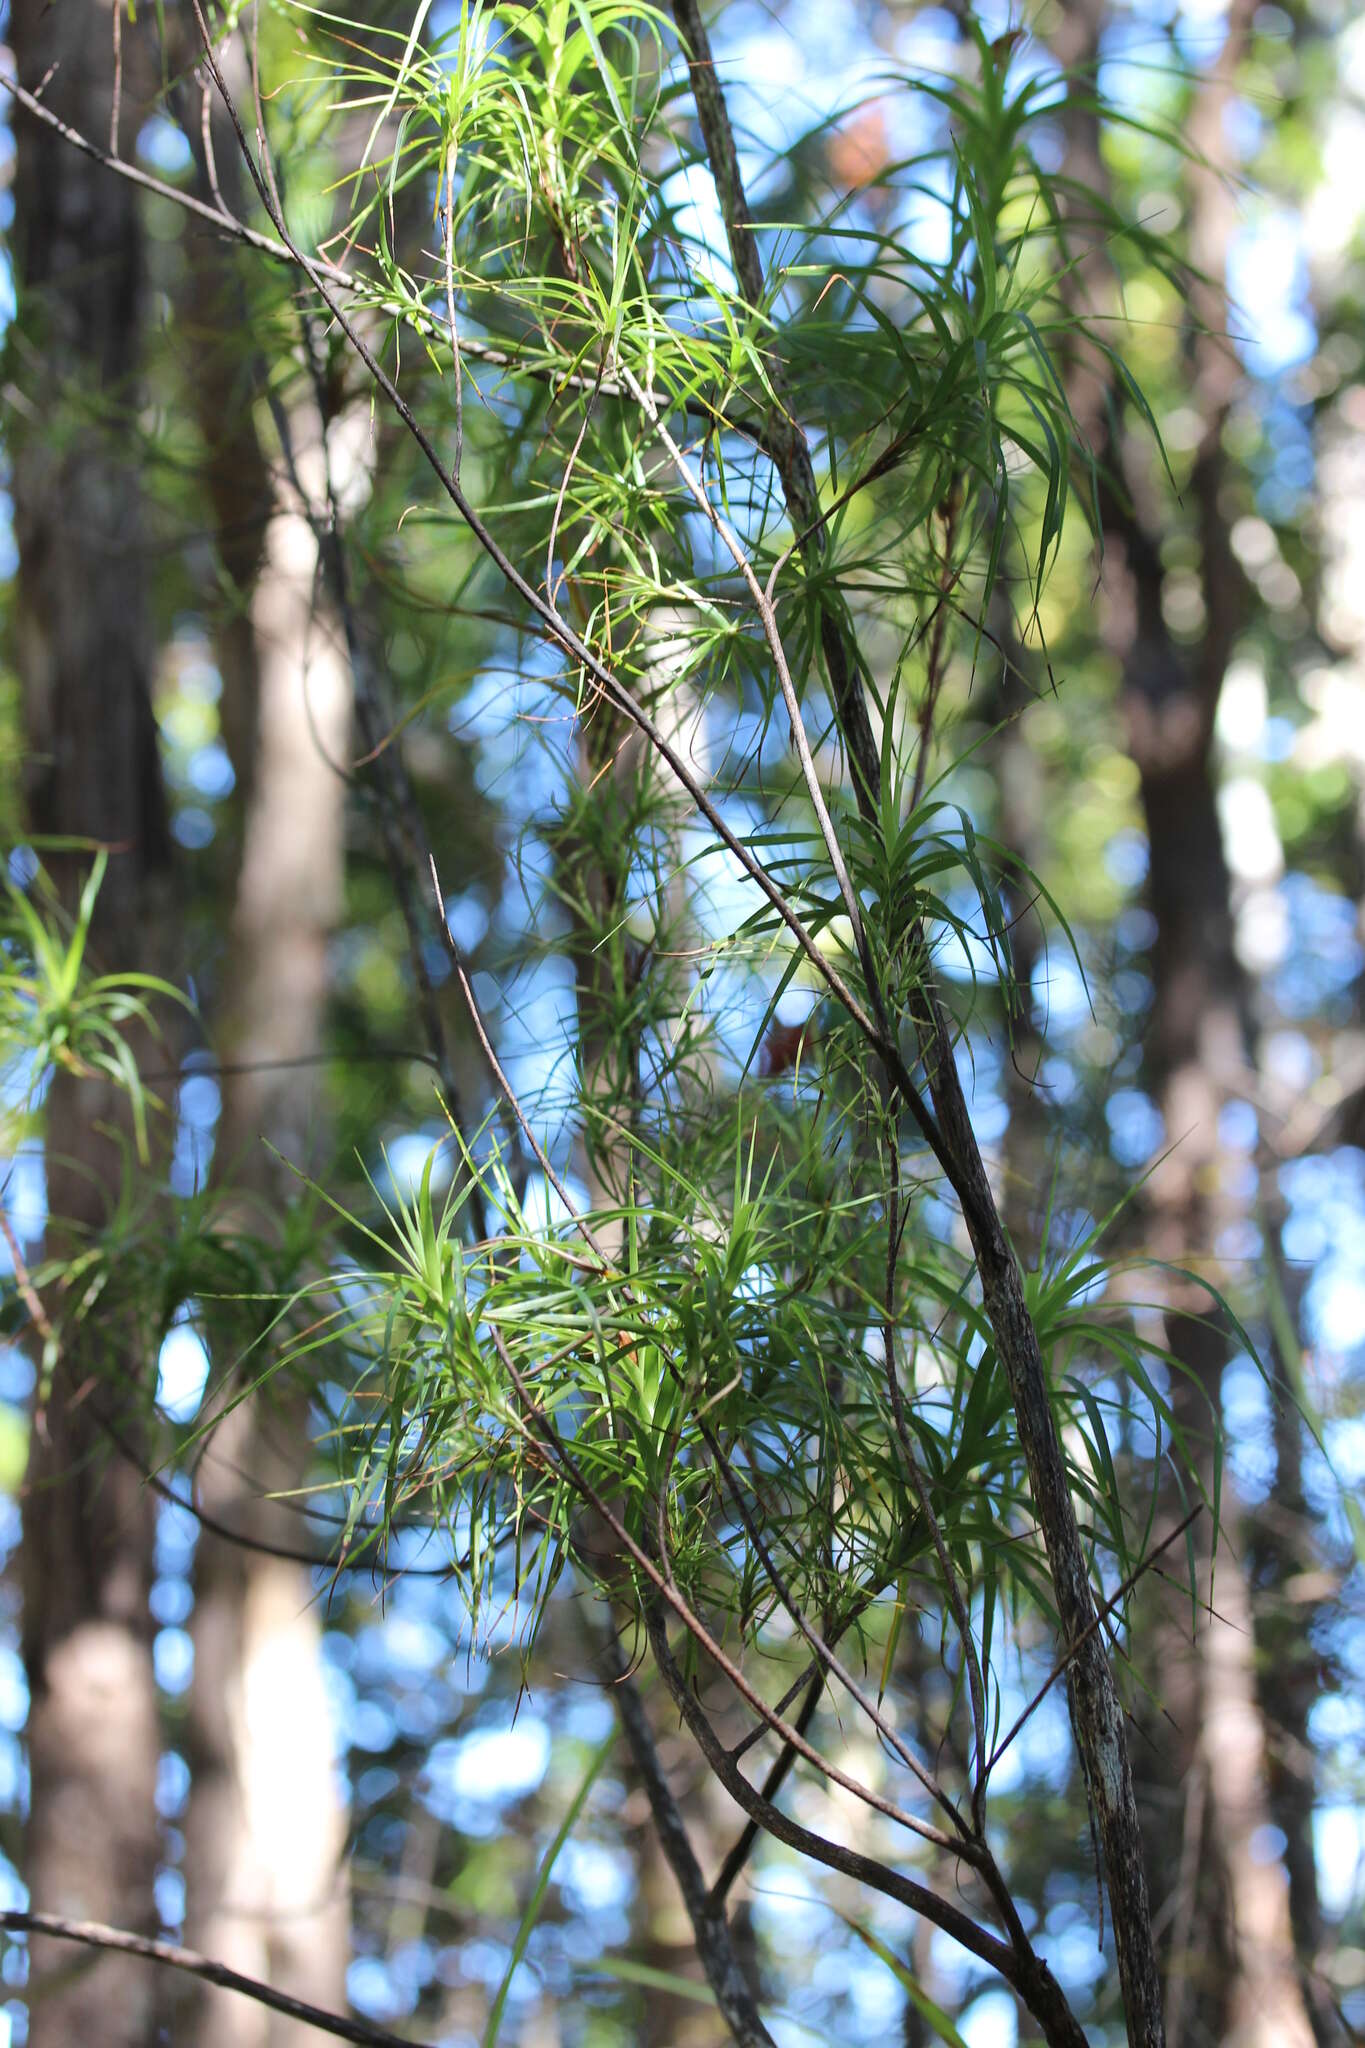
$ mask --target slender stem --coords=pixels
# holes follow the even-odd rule
[[[429,865],[438,906],[439,929],[481,1048],[498,1085],[549,1184],[577,1225],[604,1275],[610,1274],[613,1267],[605,1249],[585,1220],[579,1217],[569,1192],[532,1127],[497,1055],[485,1025],[462,958],[445,914],[444,899],[434,857],[429,855]]]
[[[672,1698],[719,1781],[746,1813],[759,1822],[765,1832],[804,1855],[908,1907],[944,1931],[1000,1974],[1018,1993],[1041,2026],[1049,2048],[1087,2048],[1085,2037],[1051,1971],[1033,1952],[1008,1945],[926,1887],[858,1851],[818,1836],[773,1805],[744,1778],[721,1742],[673,1656],[658,1603],[644,1610],[654,1658]]]
[[[0,1910],[0,1928],[13,1935],[31,1935],[75,1943],[91,1948],[134,1956],[181,1972],[240,1995],[335,2038],[369,2048],[414,2048],[411,2041],[361,2021],[316,2007],[198,1953],[170,1943],[144,1937],[100,1923],[72,1920],[46,1913]]]
[[[933,1507],[930,1491],[909,1431],[895,1363],[895,1279],[899,1250],[901,1193],[897,1135],[893,1125],[889,1135],[892,1163],[892,1185],[889,1202],[883,1343],[886,1377],[894,1424],[918,1507],[930,1534],[966,1662],[975,1747],[973,1814],[977,1833],[984,1833],[984,1801],[987,1772],[985,1687],[965,1591]]]
[[[711,1888],[711,1898],[718,1904],[725,1899],[744,1868],[762,1828],[758,1819],[749,1818],[725,1858]],[[763,1783],[760,1796],[770,1805],[775,1800],[796,1760],[797,1750],[790,1744],[785,1744],[774,1761]],[[803,1737],[808,1731],[824,1689],[824,1674],[818,1669],[810,1681],[794,1726]]]
[[[600,1516],[624,1556],[628,1556],[720,1672],[754,1711],[826,1779],[916,1836],[965,1858],[969,1853],[961,1841],[928,1824],[858,1782],[817,1752],[792,1726],[768,1706],[738,1666],[721,1647],[670,1578],[638,1544],[561,1439],[544,1409],[536,1402],[523,1375],[518,1370],[498,1329],[491,1329],[491,1339],[531,1427],[577,1494]]]
[[[707,1888],[679,1807],[666,1779],[640,1692],[626,1668],[615,1633],[610,1634],[604,1654],[611,1676],[611,1692],[650,1805],[656,1836],[678,1884],[692,1926],[698,1953],[722,2014],[739,2048],[774,2048],[772,2037],[761,2019],[753,1991],[739,1961],[724,1904],[725,1892]]]
[[[711,1429],[701,1420],[701,1434],[718,1462],[725,1485],[746,1533],[781,1604],[816,1655],[823,1669],[835,1676],[887,1744],[948,1817],[960,1837],[959,1853],[969,1858],[977,1849],[970,1830],[943,1786],[915,1756],[874,1701],[867,1695],[818,1630],[809,1625],[791,1594],[735,1478],[728,1460],[724,1459]]]
[[[420,866],[424,852],[431,858],[420,811],[399,745],[384,744],[384,721],[351,594],[341,516],[328,440],[329,406],[311,318],[301,314],[302,337],[318,415],[325,512],[314,504],[295,461],[290,423],[280,401],[267,392],[290,479],[317,547],[323,573],[342,625],[351,673],[356,713],[376,789],[376,809],[386,865],[405,929],[421,1018],[452,1122],[463,1140],[468,1128],[440,1004],[427,962],[417,897],[402,839]],[[480,1240],[488,1234],[484,1191],[477,1175],[469,1175],[468,1194],[474,1233]],[[258,134],[264,146],[263,116],[257,87]],[[272,170],[269,189],[279,191]]]
[[[854,935],[874,1009],[884,1027],[881,1002],[859,902],[841,850],[815,764],[771,597],[760,585],[749,558],[729,522],[722,517],[663,421],[651,392],[639,384],[629,369],[621,370],[622,382],[635,398],[667,450],[681,480],[721,540],[750,592],[772,657],[788,717],[793,744],[825,847]]]
[[[1203,1502],[1198,1502],[1167,1536],[1149,1552],[1096,1612],[1089,1625],[1091,1632],[1095,1631],[1149,1571],[1156,1569],[1157,1559],[1180,1539],[1203,1510]],[[1062,1655],[1006,1733],[992,1749],[986,1768],[988,1774],[1012,1744],[1059,1677],[1064,1674],[1082,1646],[1078,1641]]]
[[[1122,1708],[1095,1617],[1095,1605],[1038,1336],[1027,1305],[1019,1266],[1003,1230],[961,1085],[948,1026],[938,993],[925,972],[911,1006],[950,1182],[959,1200],[978,1265],[986,1311],[1007,1376],[1064,1637],[1076,1647],[1071,1666],[1074,1721],[1087,1789],[1102,1840],[1131,2048],[1160,2048],[1164,2040],[1161,1983],[1152,1931],[1142,1840]],[[687,50],[696,105],[742,294],[756,312],[766,301],[763,269],[741,178],[733,131],[697,0],[673,0],[673,13]],[[876,825],[881,789],[881,761],[868,713],[860,662],[836,594],[821,586],[822,638],[835,706],[852,762],[856,796],[865,819]],[[826,545],[806,436],[786,407],[779,365],[773,365],[769,377],[785,418],[785,435],[768,427],[791,518],[817,556]],[[917,920],[908,934],[912,951],[923,967],[930,954]],[[899,1084],[893,1061],[887,1075]]]

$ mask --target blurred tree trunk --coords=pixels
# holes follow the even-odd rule
[[[353,683],[336,621],[315,602],[319,551],[295,482],[277,485],[256,420],[265,368],[250,333],[250,311],[236,251],[201,236],[191,238],[184,314],[199,336],[188,397],[199,423],[224,593],[212,628],[222,681],[221,722],[242,798],[242,837],[231,931],[215,1021],[226,1066],[214,1169],[239,1192],[250,1228],[298,1194],[289,1166],[318,1169],[325,1153],[317,1067],[285,1065],[322,1049],[328,988],[328,942],[342,909],[344,800]],[[187,1827],[188,1924],[193,1945],[322,2008],[344,2009],[350,1908],[342,1856],[346,1838],[310,1570],[202,1530],[196,1550],[195,1665],[188,1736],[193,1788]],[[308,1471],[307,1411],[299,1401],[274,1402],[268,1390],[220,1416],[196,1477],[199,1503],[249,1541],[306,1547],[299,1521],[266,1497],[296,1489]],[[197,72],[198,42],[190,22],[169,27],[179,118],[195,149],[205,199],[219,191],[234,214],[247,210],[243,162],[223,105]],[[310,2030],[221,1992],[198,1986],[185,2001],[202,2048],[302,2048]],[[321,497],[321,426],[306,406],[276,421],[311,446],[281,452],[284,469],[299,459],[304,489]],[[238,41],[219,52],[239,100],[251,90]]]
[[[1202,421],[1189,488],[1197,528],[1205,625],[1196,645],[1179,646],[1164,621],[1162,550],[1115,419],[1106,371],[1076,365],[1072,401],[1101,463],[1100,513],[1105,543],[1101,631],[1120,665],[1128,748],[1138,772],[1149,847],[1148,901],[1156,921],[1147,1070],[1171,1147],[1149,1180],[1151,1248],[1159,1259],[1205,1268],[1227,1223],[1245,1214],[1239,1168],[1219,1128],[1224,1104],[1243,1093],[1255,1055],[1247,998],[1235,950],[1232,894],[1217,806],[1214,724],[1223,679],[1241,627],[1243,591],[1222,505],[1222,436],[1241,372],[1229,342],[1223,283],[1232,208],[1223,117],[1252,13],[1250,0],[1233,0],[1222,54],[1197,90],[1185,127],[1192,154],[1186,178],[1192,264],[1205,280],[1192,286],[1186,343],[1191,401]],[[1153,1868],[1175,1873],[1175,1884],[1158,1915],[1166,1925],[1170,2048],[1207,2039],[1253,2048],[1308,2048],[1314,2038],[1300,1976],[1285,1867],[1265,1854],[1270,1740],[1258,1683],[1242,1516],[1226,1490],[1215,1580],[1207,1528],[1201,1535],[1201,1599],[1212,1602],[1190,1644],[1164,1615],[1162,1717],[1149,1723],[1150,1742],[1134,1750],[1154,1820]],[[1186,1372],[1172,1375],[1171,1404],[1192,1441],[1209,1443],[1231,1345],[1202,1287],[1168,1280],[1166,1342]],[[1082,191],[1107,191],[1096,120],[1083,86],[1069,108],[1069,175]],[[1082,78],[1093,77],[1105,14],[1098,0],[1070,0],[1057,50]],[[1112,295],[1101,265],[1092,255],[1077,269],[1078,291],[1093,304]]]
[[[698,1965],[695,1936],[652,1820],[648,1817],[635,1833],[636,1891],[632,1952],[641,1963],[670,1977],[692,1980],[701,1988],[703,1981]],[[711,2048],[730,2037],[722,2019],[702,2004],[660,1984],[642,1994],[638,2048]],[[697,1811],[689,1810],[689,1822],[695,1834]]]
[[[108,846],[111,856],[89,950],[101,969],[165,970],[173,964],[172,864],[151,699],[153,661],[135,446],[144,251],[135,192],[22,113],[15,117],[16,280],[21,322],[10,342],[17,399],[13,483],[19,561],[16,636],[27,732],[29,821],[35,835],[68,835]],[[145,1380],[156,1360],[115,1354],[116,1337],[63,1357],[35,1417],[24,1501],[23,1638],[31,1695],[25,1877],[34,1909],[156,1932],[153,1886],[160,1845],[154,1795],[160,1735],[147,1599],[152,1567],[153,1504],[134,1469],[111,1454],[90,1388],[113,1370]],[[50,1252],[72,1247],[102,1227],[127,1172],[128,1108],[109,1085],[57,1074],[45,1123]],[[78,130],[107,142],[114,118],[111,8],[97,0],[14,0],[9,27],[18,77]],[[66,2048],[84,2042],[143,2048],[155,2038],[154,1974],[140,1961],[107,1955],[73,1964],[69,1949],[33,1942],[29,2039],[35,2048]],[[125,23],[119,147],[129,149],[144,117],[142,36]],[[69,903],[90,863],[84,853],[48,856]]]
[[[219,1038],[227,1064],[216,1164],[250,1207],[254,1195],[274,1209],[298,1193],[287,1164],[315,1170],[323,1155],[318,1068],[275,1064],[312,1056],[324,1042],[329,940],[342,909],[345,763],[351,726],[352,679],[337,621],[315,601],[319,550],[303,508],[282,488],[247,604],[248,644],[230,615],[224,690],[246,689],[251,701],[235,706],[238,729],[256,733]],[[198,1541],[190,1740],[193,1789],[187,1832],[190,1938],[195,1946],[320,2007],[343,2009],[350,1921],[343,1860],[345,1836],[312,1575],[306,1566],[261,1554],[204,1530]],[[198,1473],[199,1502],[249,1540],[299,1545],[301,1524],[267,1497],[297,1488],[307,1469],[306,1409],[287,1394],[277,1402],[266,1389],[220,1416]],[[216,1990],[198,1993],[195,2041],[205,2048],[306,2048],[311,2030]],[[264,468],[219,483],[218,501],[252,503],[269,484]],[[210,441],[215,464],[261,460],[255,437]],[[299,413],[290,424],[314,444],[294,451],[310,471],[318,466],[320,426]]]

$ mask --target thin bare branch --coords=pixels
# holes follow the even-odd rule
[[[249,1535],[201,1507],[192,1494],[180,1494],[157,1471],[147,1468],[118,1426],[97,1405],[91,1409],[116,1452],[138,1472],[144,1484],[169,1505],[185,1511],[206,1531],[228,1544],[250,1552],[336,1574],[343,1570],[362,1570],[368,1561],[375,1571],[381,1567],[377,1556],[367,1560],[365,1534],[381,1535],[381,1530],[361,1531],[360,1540],[343,1554],[323,1554]],[[447,1579],[470,1568],[469,1553],[441,1565],[408,1565],[391,1568],[385,1560],[381,1569],[389,1582],[405,1577],[427,1577]],[[433,1526],[429,1534],[441,1533]]]
[[[746,1533],[783,1608],[812,1649],[823,1670],[835,1676],[884,1741],[948,1817],[964,1843],[973,1842],[972,1833],[944,1787],[911,1751],[885,1714],[867,1694],[822,1636],[804,1617],[759,1530],[730,1465],[704,1419],[698,1423],[709,1449],[717,1460],[722,1477]]]
[[[679,1807],[666,1779],[640,1691],[627,1669],[616,1633],[609,1633],[603,1656],[611,1676],[610,1690],[649,1802],[656,1836],[678,1884],[693,1931],[699,1956],[722,2014],[739,2048],[774,2048],[772,2037],[762,2020],[752,1988],[738,1959],[724,1904],[725,1892],[707,1888]]]
[[[749,1784],[723,1745],[673,1657],[658,1603],[644,1611],[655,1661],[672,1697],[718,1780],[746,1813],[777,1841],[919,1913],[997,1971],[1017,1991],[1042,2028],[1050,2048],[1087,2048],[1085,2037],[1051,1971],[1030,1949],[1022,1953],[986,1930],[963,1911],[918,1882],[860,1852],[821,1837],[794,1820]]]
[[[585,1220],[579,1217],[568,1190],[534,1131],[492,1045],[446,915],[440,881],[434,858],[429,855],[430,872],[438,903],[440,932],[482,1050],[500,1089],[550,1185],[576,1223],[605,1275],[613,1270],[612,1262]]]
[[[931,1537],[966,1664],[975,1748],[973,1812],[977,1832],[984,1835],[984,1799],[987,1771],[985,1687],[970,1616],[968,1600],[933,1507],[930,1491],[911,1437],[896,1370],[895,1349],[895,1279],[899,1260],[901,1190],[899,1161],[894,1129],[891,1134],[892,1182],[888,1207],[883,1343],[886,1377],[895,1428],[917,1503]]]
[[[1106,1619],[1148,1572],[1156,1568],[1157,1560],[1180,1539],[1203,1510],[1203,1503],[1199,1501],[1163,1540],[1149,1552],[1096,1612],[1089,1626],[1091,1632],[1098,1630]],[[1063,1675],[1083,1646],[1078,1640],[1057,1661],[1042,1685],[1028,1702],[1008,1731],[992,1751],[986,1769],[988,1774],[1012,1744],[1059,1677]]]
[[[29,1935],[65,1941],[100,1950],[134,1956],[183,1973],[242,1996],[331,2037],[369,2048],[414,2048],[411,2041],[365,2022],[333,2013],[293,1997],[210,1958],[171,1943],[154,1940],[100,1923],[72,1920],[46,1913],[0,1910],[0,1928],[13,1935]]]
[[[746,1865],[762,1828],[759,1819],[750,1817],[724,1859],[711,1888],[711,1898],[718,1904],[724,1901]],[[797,1758],[795,1746],[785,1744],[773,1762],[760,1790],[760,1796],[768,1805],[775,1801]],[[806,1736],[824,1690],[824,1674],[818,1669],[807,1684],[807,1691],[794,1725],[799,1734]]]
[[[667,451],[679,477],[725,547],[750,594],[772,656],[802,774],[861,959],[873,1005],[885,1032],[884,1018],[858,897],[852,884],[813,759],[797,692],[793,681],[771,597],[760,584],[748,556],[729,522],[723,518],[662,419],[652,393],[639,383],[628,368],[620,370],[621,380],[636,399]]]

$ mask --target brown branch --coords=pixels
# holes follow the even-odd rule
[[[19,1241],[6,1211],[0,1206],[0,1232],[4,1237],[11,1261],[16,1287],[33,1323],[46,1342],[54,1340],[54,1331],[42,1300],[33,1284]]]
[[[227,237],[286,263],[296,264],[300,261],[284,244],[246,224],[226,210],[210,205],[106,150],[60,118],[56,113],[9,75],[0,79],[0,84],[30,114],[57,133],[67,143],[111,172],[157,197],[165,199]],[[348,289],[356,289],[358,281],[351,273],[324,262],[313,266],[327,275],[333,282]]]
[[[199,1506],[193,1495],[185,1496],[177,1492],[157,1471],[148,1469],[117,1425],[94,1403],[90,1411],[118,1454],[136,1471],[144,1484],[166,1503],[189,1513],[199,1526],[218,1539],[245,1551],[334,1573],[365,1568],[367,1543],[364,1536],[343,1555],[317,1553],[248,1534]],[[383,1573],[390,1582],[405,1577],[429,1577],[445,1579],[470,1568],[471,1552],[441,1565],[390,1566],[386,1558],[382,1560]],[[389,1537],[394,1533],[405,1533],[412,1525],[390,1525],[386,1529],[371,1525],[366,1535]],[[435,1524],[420,1526],[432,1535],[439,1533]],[[368,1560],[372,1570],[380,1569],[380,1558]]]
[[[677,1882],[691,1924],[699,1956],[721,2012],[739,2048],[775,2048],[771,2036],[761,2018],[753,1991],[740,1963],[724,1906],[725,1892],[706,1885],[678,1805],[665,1776],[640,1693],[626,1666],[616,1634],[610,1633],[604,1654],[611,1676],[611,1692],[648,1799],[657,1839]]]
[[[895,1429],[919,1509],[925,1521],[943,1577],[945,1593],[957,1629],[967,1670],[975,1749],[973,1817],[977,1835],[984,1837],[984,1803],[987,1774],[985,1684],[970,1617],[969,1603],[934,1509],[928,1483],[911,1438],[896,1370],[895,1351],[895,1280],[900,1248],[902,1192],[899,1161],[894,1129],[891,1134],[892,1183],[888,1205],[883,1341],[885,1373]]]
[[[783,1608],[813,1651],[823,1670],[837,1677],[848,1694],[872,1724],[881,1738],[917,1780],[925,1792],[939,1805],[961,1837],[960,1847],[976,1849],[980,1846],[943,1786],[907,1746],[878,1706],[867,1695],[820,1632],[806,1621],[758,1528],[728,1460],[724,1458],[713,1432],[702,1418],[698,1417],[700,1431],[720,1470],[721,1475],[745,1531]]]
[[[378,818],[386,865],[409,941],[409,953],[423,1025],[446,1096],[447,1112],[463,1142],[467,1124],[438,995],[427,963],[418,896],[399,833],[418,869],[430,852],[422,816],[401,750],[385,741],[387,721],[377,700],[376,687],[351,596],[340,507],[336,491],[327,431],[330,422],[325,379],[318,356],[310,317],[301,315],[304,344],[319,418],[325,516],[311,503],[293,458],[287,422],[276,400],[272,404],[293,483],[314,538],[343,630],[352,677],[356,713],[376,788]],[[476,1238],[487,1236],[487,1216],[482,1184],[465,1160],[470,1210]],[[258,129],[268,167],[259,89],[256,85]],[[269,189],[278,193],[272,170]]]
[[[723,1902],[744,1868],[761,1830],[759,1819],[750,1817],[726,1856],[711,1888],[710,1898],[717,1904]],[[760,1797],[769,1804],[774,1802],[796,1760],[797,1752],[793,1745],[785,1744],[771,1766],[760,1790]],[[808,1731],[824,1689],[824,1674],[818,1669],[809,1682],[807,1693],[794,1725],[798,1733],[804,1736]]]
[[[1065,1639],[1079,1646],[1072,1662],[1074,1722],[1090,1802],[1098,1820],[1109,1884],[1120,1975],[1131,2048],[1159,2048],[1164,2039],[1161,1984],[1152,1931],[1141,1832],[1122,1709],[1095,1617],[1095,1606],[1037,1332],[1027,1305],[1020,1269],[1001,1223],[956,1067],[952,1038],[938,993],[926,973],[910,1005],[944,1151],[935,1148],[961,1206],[981,1278],[984,1306],[1004,1365]],[[740,174],[734,137],[697,0],[673,0],[673,13],[685,43],[696,105],[742,294],[756,313],[765,303],[763,270]],[[837,594],[822,591],[822,640],[836,711],[852,763],[856,798],[864,818],[875,826],[880,806],[881,762],[870,722],[858,659]],[[806,437],[784,409],[785,435],[769,428],[791,519],[798,530],[812,528],[806,547],[817,557],[824,547],[824,528],[813,528],[819,500]],[[927,937],[916,919],[907,934],[914,958],[927,967]],[[897,1064],[883,1054],[889,1078],[901,1086]],[[783,405],[781,377],[772,386]]]
[[[1085,2037],[1049,1967],[1030,1951],[1021,1954],[928,1888],[868,1856],[820,1836],[796,1822],[748,1783],[725,1749],[672,1655],[658,1603],[644,1610],[654,1658],[672,1698],[719,1781],[741,1808],[767,1833],[810,1859],[877,1891],[921,1915],[991,1967],[1016,1990],[1043,2031],[1050,2048],[1087,2048]]]
[[[31,1935],[70,1942],[100,1950],[134,1956],[181,1972],[240,1995],[335,2038],[370,2048],[413,2048],[411,2041],[365,2022],[319,2008],[188,1949],[98,1923],[72,1920],[46,1913],[0,1910],[0,1928],[14,1935]]]
[[[482,1050],[497,1083],[548,1182],[574,1220],[606,1276],[613,1270],[612,1262],[587,1223],[579,1217],[566,1187],[533,1129],[494,1049],[472,990],[463,960],[448,923],[440,881],[434,858],[429,855],[430,872],[439,908],[438,923],[442,942],[448,954]]]

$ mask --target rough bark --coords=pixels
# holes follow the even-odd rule
[[[16,278],[21,314],[11,346],[18,400],[13,480],[19,561],[16,636],[29,754],[26,783],[33,834],[75,835],[112,851],[90,947],[102,969],[168,967],[171,859],[150,694],[152,658],[136,462],[118,420],[136,413],[143,255],[136,194],[33,122],[16,120]],[[35,1909],[154,1930],[159,1831],[153,1800],[160,1735],[147,1602],[152,1563],[152,1503],[128,1465],[110,1458],[87,1382],[117,1372],[142,1382],[155,1361],[118,1354],[115,1333],[102,1331],[99,1351],[83,1345],[63,1355],[33,1434],[24,1498],[23,1643],[32,1699],[28,1732],[31,1785],[23,1871]],[[101,1228],[126,1172],[127,1107],[109,1086],[59,1073],[50,1091],[46,1133],[50,1253],[73,1247]],[[9,28],[19,80],[32,90],[55,68],[45,95],[56,111],[83,131],[108,137],[113,119],[110,8],[96,0],[15,0]],[[76,1972],[54,1943],[33,1941],[29,2040],[38,2048],[88,2041],[140,2048],[154,2039],[153,1981],[141,1963],[106,1954]],[[127,27],[120,144],[127,149],[142,119],[137,40]],[[90,856],[54,853],[49,861],[70,901]]]

